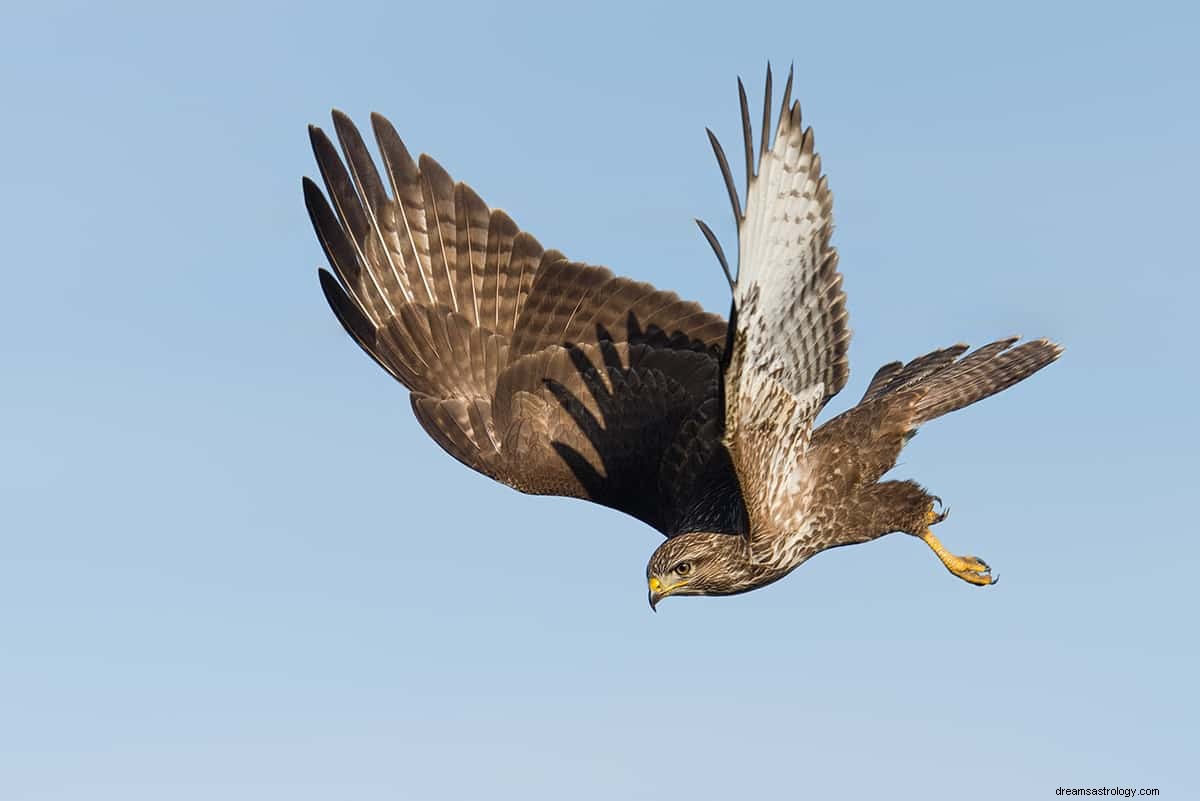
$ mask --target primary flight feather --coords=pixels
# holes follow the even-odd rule
[[[998,393],[1057,359],[1061,348],[1045,340],[1002,339],[969,353],[962,344],[879,368],[859,404],[814,430],[814,418],[848,380],[848,316],[832,233],[832,195],[788,81],[772,137],[771,73],[768,67],[760,143],[756,149],[745,91],[739,81],[747,185],[744,208],[726,154],[710,131],[739,232],[736,275],[711,228],[699,223],[729,279],[733,297],[729,322],[674,294],[550,251],[425,154],[414,159],[386,118],[371,116],[384,172],[382,177],[356,127],[339,111],[332,115],[339,148],[316,126],[309,131],[325,192],[306,177],[303,190],[309,214],[332,271],[319,271],[325,297],[346,330],[377,363],[410,390],[413,412],[433,440],[462,463],[522,492],[583,498],[626,512],[668,537],[651,557],[646,571],[651,606],[667,595],[726,595],[748,591],[779,579],[822,550],[900,531],[924,539],[951,573],[977,586],[995,582],[985,561],[948,552],[929,529],[944,518],[939,500],[913,481],[881,481],[920,424]]]

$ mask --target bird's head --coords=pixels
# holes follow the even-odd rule
[[[650,558],[646,571],[649,590],[649,603],[655,609],[658,601],[670,595],[728,595],[746,590],[744,583],[748,558],[745,538],[739,535],[697,532],[679,535],[668,539],[659,546]]]

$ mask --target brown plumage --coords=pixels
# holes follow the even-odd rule
[[[709,227],[699,223],[730,280],[734,303],[731,324],[676,295],[543,249],[537,240],[426,156],[413,159],[387,119],[371,117],[384,166],[383,179],[353,123],[338,111],[332,116],[342,155],[318,127],[309,131],[326,192],[304,179],[305,204],[333,272],[320,271],[322,290],[344,328],[376,362],[410,390],[413,412],[432,438],[460,462],[523,492],[581,497],[626,512],[667,535],[646,569],[653,603],[667,594],[733,594],[779,579],[818,551],[901,531],[925,538],[952,572],[977,585],[991,580],[984,562],[949,555],[929,532],[935,499],[913,482],[881,481],[918,425],[1004,390],[1057,358],[1060,349],[1047,341],[1002,340],[969,353],[960,345],[880,368],[859,404],[813,431],[814,416],[847,382],[849,329],[836,252],[831,245],[832,196],[788,83],[775,137],[770,138],[770,70],[757,169],[748,105],[739,80],[748,185],[744,211],[724,152],[710,133],[740,230],[737,276]]]

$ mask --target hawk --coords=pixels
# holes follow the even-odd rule
[[[651,607],[668,595],[732,595],[776,582],[820,551],[902,531],[924,541],[952,574],[978,587],[995,581],[985,560],[949,553],[930,529],[946,517],[939,499],[911,480],[882,480],[920,425],[1009,388],[1057,359],[1062,349],[1047,340],[1000,339],[970,352],[962,343],[878,369],[858,404],[814,429],[814,418],[847,383],[850,332],[837,252],[831,244],[832,195],[788,77],[773,137],[771,72],[768,66],[760,138],[756,144],[743,83],[738,80],[746,175],[744,207],[725,153],[712,131],[708,133],[736,218],[738,243],[736,275],[710,227],[697,221],[726,275],[733,297],[728,321],[679,296],[548,250],[503,211],[492,208],[425,154],[414,159],[388,120],[376,113],[371,119],[384,170],[381,176],[358,130],[344,113],[331,115],[342,155],[322,129],[309,130],[325,192],[307,177],[302,182],[307,209],[331,269],[318,271],[325,298],[347,332],[377,364],[410,390],[412,410],[425,431],[458,461],[521,492],[577,497],[625,512],[666,535],[645,570]]]

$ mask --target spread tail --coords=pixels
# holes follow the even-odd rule
[[[1033,340],[1014,347],[1017,336],[986,345],[960,358],[967,349],[966,345],[958,345],[922,356],[906,364],[895,362],[881,367],[871,382],[863,398],[863,402],[909,388],[923,390],[914,410],[913,427],[962,408],[995,394],[1019,382],[1056,360],[1063,350],[1060,346],[1045,339]]]

